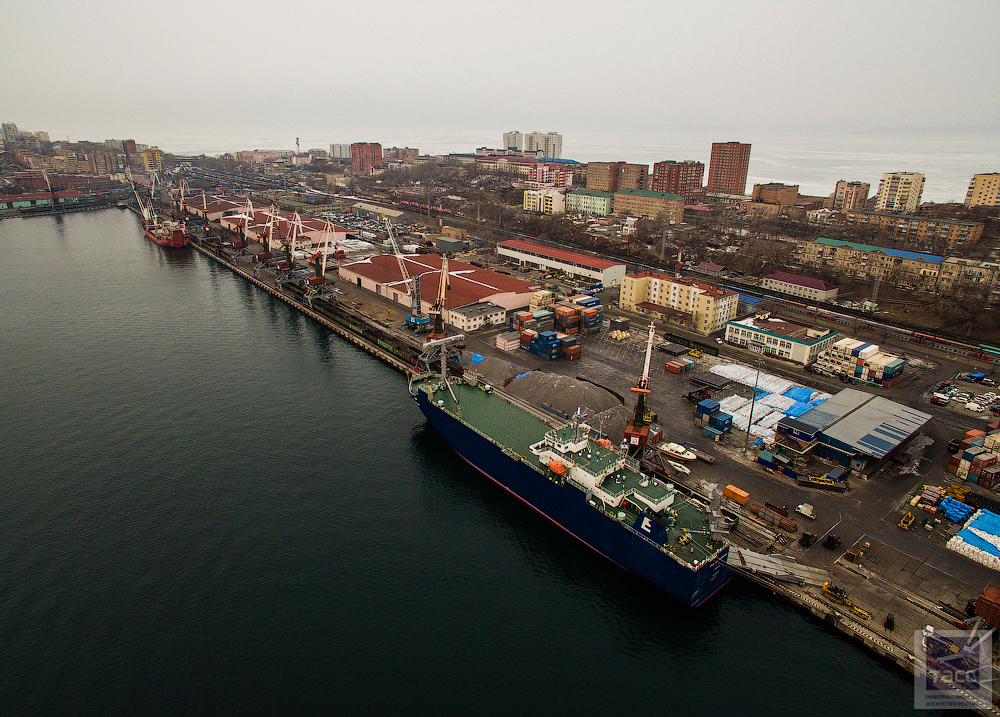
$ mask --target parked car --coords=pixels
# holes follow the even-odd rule
[[[970,402],[965,405],[965,408],[968,410],[977,413],[983,412],[984,408],[979,404],[975,402]]]
[[[991,378],[988,377],[981,380],[981,384],[985,386],[995,386],[997,385],[995,380]]]

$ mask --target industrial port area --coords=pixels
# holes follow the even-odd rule
[[[494,246],[468,243],[451,260],[489,267],[520,276],[553,294],[551,311],[511,311],[502,324],[486,324],[461,334],[461,352],[450,355],[449,368],[525,404],[552,426],[566,426],[574,413],[584,413],[599,435],[625,450],[634,406],[633,382],[647,368],[649,393],[643,395],[650,429],[642,458],[644,471],[683,487],[696,501],[711,502],[715,491],[730,522],[728,567],[734,574],[757,583],[906,671],[914,671],[917,658],[914,636],[958,629],[969,635],[968,645],[950,645],[953,653],[973,645],[1000,620],[1000,592],[990,584],[997,579],[995,567],[956,551],[953,541],[974,510],[1000,508],[1000,502],[988,487],[966,480],[974,463],[977,475],[987,475],[998,426],[987,418],[929,402],[929,397],[961,382],[971,393],[988,393],[989,377],[984,372],[972,383],[969,359],[929,347],[892,347],[909,358],[906,374],[874,395],[781,360],[767,359],[750,348],[654,325],[656,350],[647,351],[648,317],[620,308],[618,287],[592,287],[585,295],[574,292],[586,282],[503,261]],[[421,319],[440,323],[423,334],[399,301],[364,288],[361,278],[343,279],[343,269],[372,258],[340,256],[341,271],[300,263],[299,270],[265,242],[251,240],[245,226],[206,221],[191,246],[408,375],[417,374],[428,343],[459,332],[440,321],[442,304]],[[888,425],[900,426],[901,415],[910,423],[867,464],[845,464],[846,471],[805,451],[798,455],[737,427],[721,407],[748,406],[764,413],[763,401],[751,402],[770,382],[797,399],[771,403],[787,410],[792,403],[847,402],[851,421],[874,420],[851,410],[878,401]],[[567,304],[566,295],[584,300],[575,316],[592,309],[588,328],[580,321],[568,335]],[[577,349],[556,361],[556,350],[526,350],[543,339]],[[996,707],[975,697],[982,713],[997,713]],[[688,450],[697,461],[660,449]],[[439,291],[436,277],[424,295]],[[542,323],[533,334],[524,326]],[[956,514],[949,505],[967,506]]]

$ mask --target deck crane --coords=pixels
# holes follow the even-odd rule
[[[633,417],[627,422],[624,433],[628,454],[635,458],[640,458],[649,437],[650,424],[656,419],[646,406],[646,397],[651,393],[650,386],[650,369],[652,348],[655,340],[655,325],[650,321],[643,374],[638,378],[636,385],[629,390],[637,394],[637,401]]]
[[[392,246],[404,283],[404,287],[411,300],[411,306],[409,314],[407,314],[405,327],[413,330],[418,333],[424,333],[431,330],[430,317],[424,314],[421,307],[420,274],[411,278],[406,268],[405,261],[392,231],[391,224],[387,217],[383,215],[383,222],[385,226],[388,240]]]
[[[142,219],[143,227],[151,229],[157,225],[157,216],[154,211],[151,202],[146,202],[139,193],[134,182],[130,169],[126,167],[126,175],[131,186],[139,208]],[[150,195],[152,196],[153,187],[151,183],[150,190]],[[155,182],[155,173],[152,180]]]
[[[428,335],[428,340],[434,340],[444,338],[448,335],[444,325],[444,317],[446,294],[449,287],[449,273],[448,260],[447,256],[442,256],[439,287],[436,299],[432,307],[429,311],[433,321],[433,329]]]

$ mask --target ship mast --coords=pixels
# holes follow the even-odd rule
[[[638,379],[636,385],[629,390],[638,395],[633,418],[627,423],[624,434],[628,455],[639,459],[648,440],[649,426],[653,419],[651,412],[646,407],[646,396],[650,394],[650,369],[652,350],[655,339],[655,325],[650,321],[643,372]]]

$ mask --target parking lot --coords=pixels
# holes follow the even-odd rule
[[[983,418],[989,419],[1000,415],[1000,392],[996,389],[994,380],[986,375],[965,373],[935,385],[929,389],[929,402],[966,416],[981,414]],[[970,380],[974,376],[980,380]]]

